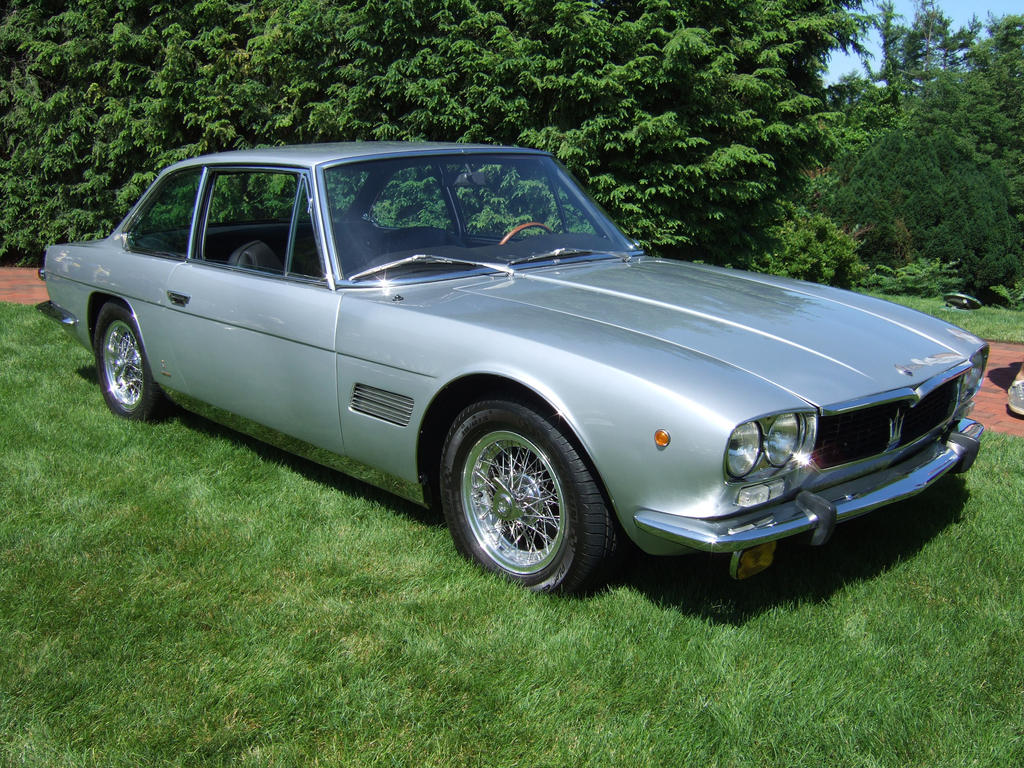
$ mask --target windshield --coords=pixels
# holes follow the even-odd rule
[[[426,272],[464,271],[478,265],[539,263],[545,260],[628,252],[636,249],[579,188],[563,168],[547,155],[497,153],[462,155],[428,155],[348,163],[326,168],[323,176],[332,235],[344,276],[369,275],[387,271]]]

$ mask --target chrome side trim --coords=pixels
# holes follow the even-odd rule
[[[700,519],[684,517],[656,510],[643,509],[634,514],[634,522],[643,531],[697,550],[712,552],[733,552],[816,529],[820,520],[805,512],[795,499],[781,504],[759,508],[748,513],[723,519]],[[920,493],[948,472],[957,470],[966,453],[959,441],[950,438],[949,442],[937,442],[929,448],[889,468],[815,492],[835,506],[837,523],[852,519],[878,508]],[[976,441],[984,430],[982,424],[965,418],[957,424],[950,437],[961,435]]]
[[[248,435],[271,445],[362,481],[424,507],[429,505],[424,487],[419,483],[406,481],[352,459],[316,446],[253,421],[195,399],[187,395],[163,387],[163,391],[174,403],[187,410],[238,432]]]
[[[51,301],[45,301],[36,305],[36,309],[46,316],[70,330],[77,326],[78,320],[73,314]]]

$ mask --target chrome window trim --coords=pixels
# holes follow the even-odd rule
[[[193,172],[198,168],[193,165],[173,169],[160,173],[111,233],[110,237],[119,241],[126,252],[174,261],[188,261],[192,256],[198,207],[202,198],[207,175],[206,166],[200,166],[196,193],[193,202],[185,256],[132,248],[128,246],[127,237],[143,211],[147,210],[150,201],[162,191],[170,179],[180,174]]]
[[[333,290],[324,277],[319,279],[298,275],[288,275],[268,272],[243,266],[231,265],[218,262],[213,262],[198,259],[189,261],[190,265],[230,272],[277,281],[322,288],[326,290]]]
[[[336,271],[335,287],[354,287],[361,284],[346,280],[340,266],[340,257],[336,250],[333,228],[325,212],[329,209],[324,175],[328,170],[342,166],[405,158],[425,157],[434,160],[447,157],[489,157],[514,155],[546,158],[552,161],[570,184],[582,198],[579,202],[584,202],[594,207],[604,220],[597,229],[612,241],[617,234],[627,245],[636,242],[620,230],[615,222],[607,213],[586,191],[560,161],[549,152],[531,148],[498,146],[492,147],[477,147],[464,148],[450,147],[432,149],[425,153],[422,148],[414,150],[386,151],[330,160],[316,164],[313,169],[316,186],[316,195],[319,202],[317,214],[323,228],[325,250],[329,253],[332,265]],[[404,283],[419,283],[465,276],[465,272],[460,274],[426,278],[400,278]],[[456,205],[454,212],[456,221],[460,221],[461,213]],[[643,254],[642,248],[626,252],[634,255]],[[529,264],[530,268],[549,264]],[[387,283],[399,285],[399,279]],[[571,259],[561,259],[562,264]]]
[[[312,220],[314,233],[325,269],[325,277],[328,287],[332,290],[336,290],[340,276],[339,262],[334,252],[333,241],[333,236],[326,228],[324,217],[324,207],[325,193],[322,189],[319,167],[315,167],[306,171],[310,192],[310,203],[312,207]]]
[[[210,173],[208,166],[203,166],[201,170],[200,181],[200,185],[197,191],[196,201],[193,210],[192,221],[188,246],[186,261],[191,261],[195,256],[199,233],[199,226],[200,210],[204,204],[206,187],[209,182]]]
[[[291,215],[284,259],[284,267],[283,271],[286,276],[290,273],[294,254],[294,246],[297,234],[299,214],[299,205],[303,197],[302,193],[303,189],[306,185],[304,177],[300,175],[293,198]]]
[[[396,159],[410,157],[426,157],[453,156],[457,157],[475,155],[532,155],[548,157],[552,157],[548,152],[537,149],[521,147],[497,146],[491,147],[475,146],[467,146],[466,148],[448,147],[433,149],[426,151],[422,148],[375,152],[328,160],[317,164],[316,168],[319,175],[327,170],[338,166],[387,159]]]
[[[279,274],[206,260],[200,252],[200,238],[206,228],[212,191],[212,178],[218,172],[255,172],[290,173],[298,177],[296,200],[300,195],[303,185],[308,189],[313,190],[311,169],[295,165],[267,163],[263,164],[209,164],[203,166],[199,194],[202,200],[193,215],[193,239],[190,243],[188,262],[272,279],[323,287],[334,290],[334,281],[323,246],[323,240],[318,232],[315,219],[313,226],[321,263],[325,265],[325,278],[316,278],[293,274]],[[290,250],[295,226],[295,204],[293,200],[293,208],[289,227],[288,246]]]

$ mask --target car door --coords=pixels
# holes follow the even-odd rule
[[[273,168],[209,168],[192,257],[175,268],[165,285],[174,358],[180,370],[170,372],[190,398],[338,454],[342,449],[338,405],[336,355],[334,349],[339,299],[325,278],[324,260],[312,222],[310,184],[304,172]]]

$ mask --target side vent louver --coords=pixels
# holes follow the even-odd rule
[[[393,424],[404,427],[409,424],[414,404],[413,400],[409,397],[363,384],[356,384],[353,389],[350,405],[352,411],[372,416]]]

